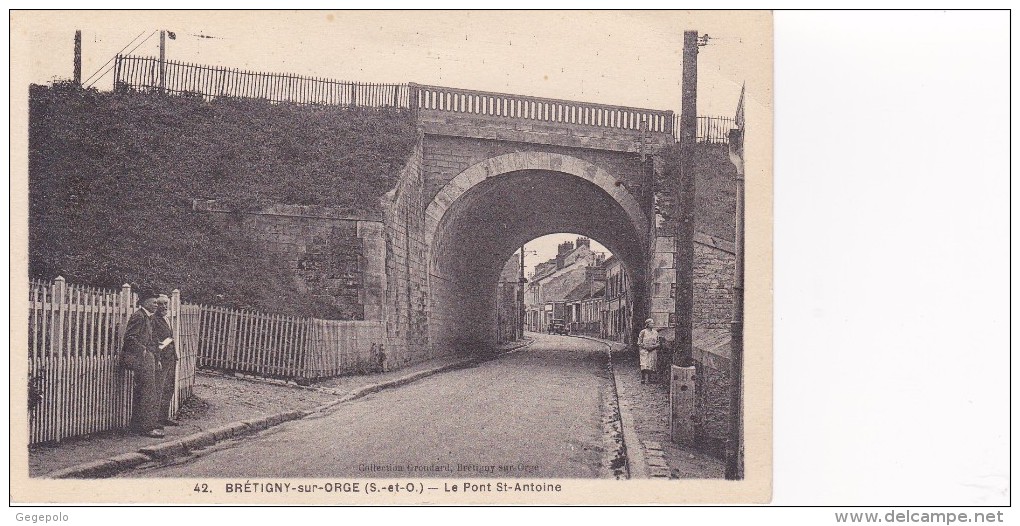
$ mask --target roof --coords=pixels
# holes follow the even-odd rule
[[[596,282],[593,290],[587,281],[579,284],[566,295],[565,300],[567,302],[573,302],[582,301],[593,298],[603,297],[605,293],[605,284],[602,282]]]
[[[591,289],[589,282],[585,281],[580,283],[567,293],[563,299],[567,302],[576,302],[585,299],[585,297],[590,295]]]

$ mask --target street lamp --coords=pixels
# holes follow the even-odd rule
[[[524,275],[525,257],[526,253],[537,255],[537,251],[527,251],[524,244],[520,250],[520,267],[518,283],[518,306],[519,310],[518,325],[518,337],[522,339],[524,331],[526,310],[525,305],[525,285],[528,281]]]

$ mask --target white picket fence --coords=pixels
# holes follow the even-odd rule
[[[128,317],[137,309],[137,296],[127,284],[119,291],[67,284],[60,276],[51,283],[31,281],[29,297],[29,416],[30,444],[49,442],[128,426],[132,409],[133,374],[120,366],[121,347]],[[197,366],[266,377],[308,380],[376,370],[378,357],[385,352],[385,329],[380,322],[326,320],[237,310],[212,306],[182,304],[179,291],[172,292],[169,316],[178,351],[177,387],[169,416],[175,416],[182,402],[192,394]]]
[[[130,420],[133,382],[132,373],[120,367],[120,350],[127,319],[137,307],[137,297],[126,284],[120,291],[67,284],[61,276],[51,283],[33,280],[29,286],[28,371],[29,404],[28,408],[30,444],[49,442],[102,431],[126,428]],[[182,314],[179,291],[172,294],[169,316],[180,356],[177,374],[177,388],[169,416],[175,415],[184,399],[191,395],[194,383],[197,348],[197,334],[193,313]],[[187,328],[182,332],[182,320]]]

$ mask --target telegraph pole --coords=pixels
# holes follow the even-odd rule
[[[680,154],[679,165],[679,176],[674,188],[674,199],[677,221],[675,233],[675,272],[676,288],[674,314],[676,320],[673,362],[670,368],[670,437],[673,442],[683,445],[691,445],[695,434],[693,418],[695,410],[694,394],[696,385],[695,370],[693,359],[693,298],[695,176],[694,169],[694,159],[697,119],[696,112],[698,31],[684,31],[681,114],[679,125]]]
[[[524,326],[525,320],[525,285],[526,281],[525,274],[525,246],[523,244],[520,250],[520,266],[518,284],[518,332],[519,338],[523,339]]]
[[[679,123],[680,155],[680,176],[675,188],[675,204],[678,209],[675,241],[676,245],[676,260],[674,264],[676,276],[675,316],[676,320],[676,331],[674,355],[674,365],[692,366],[693,334],[693,300],[694,234],[695,184],[694,161],[697,120],[696,112],[698,36],[697,31],[684,31],[681,114]]]
[[[74,46],[73,79],[74,86],[81,87],[81,30],[75,30]]]
[[[161,93],[165,93],[165,48],[166,30],[160,30],[159,51],[159,85]]]

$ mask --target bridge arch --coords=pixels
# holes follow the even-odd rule
[[[540,236],[560,232],[573,232],[598,241],[623,261],[635,285],[635,306],[643,303],[648,247],[648,219],[638,200],[619,179],[601,167],[569,155],[543,152],[516,152],[486,159],[465,169],[442,187],[426,208],[424,237],[428,241],[429,340],[434,347],[465,350],[486,349],[496,340],[495,286],[506,260],[523,244]],[[636,307],[635,316],[644,315]]]
[[[566,155],[546,152],[514,152],[490,158],[470,166],[447,183],[433,199],[426,210],[425,221],[426,239],[434,239],[440,221],[449,207],[461,196],[470,189],[490,177],[496,177],[523,170],[545,170],[563,173],[578,177],[593,183],[615,199],[624,210],[639,232],[647,232],[647,219],[636,199],[619,180],[600,167],[578,158]]]

